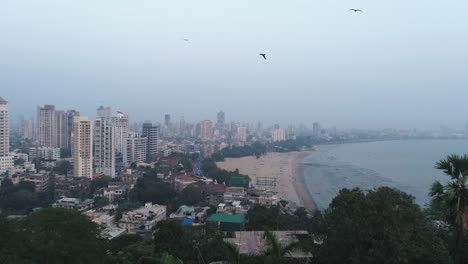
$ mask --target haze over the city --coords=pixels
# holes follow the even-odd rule
[[[89,1],[23,1],[11,0],[0,3],[0,88],[2,97],[9,101],[12,117],[21,114],[34,117],[37,105],[54,104],[61,109],[75,109],[92,117],[100,104],[129,113],[132,120],[162,120],[163,113],[171,113],[175,120],[182,115],[188,120],[214,119],[217,111],[223,109],[230,120],[258,121],[286,124],[302,122],[308,124],[317,121],[326,125],[373,128],[392,127],[402,128],[437,127],[441,124],[461,128],[466,119],[468,90],[468,45],[467,22],[468,2],[457,0],[435,1],[412,1],[394,0],[385,2],[368,0],[346,1],[245,1]],[[361,8],[363,13],[348,12],[348,8]],[[267,61],[260,57],[258,53],[267,53]]]

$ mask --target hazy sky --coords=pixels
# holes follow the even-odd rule
[[[215,119],[217,110],[224,109],[228,120],[276,122],[283,124],[302,122],[308,124],[318,121],[326,125],[373,128],[388,127],[437,127],[442,124],[461,128],[468,117],[468,0],[350,0],[230,0],[137,0],[39,0],[1,0],[0,5],[0,95],[9,101],[14,116],[20,113],[33,117],[37,105],[54,104],[60,109],[76,109],[92,117],[100,104],[110,105],[113,109],[127,112],[133,120],[162,120],[164,113],[171,113],[174,120],[184,115],[186,120]],[[362,8],[364,13],[349,13],[348,8]],[[267,53],[267,62],[259,56],[259,51]]]

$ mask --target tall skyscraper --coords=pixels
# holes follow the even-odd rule
[[[279,128],[278,128],[273,131],[272,136],[274,142],[283,141],[286,139],[286,134],[284,130]]]
[[[96,118],[99,119],[109,120],[108,121],[111,119],[112,112],[110,107],[105,107],[101,105],[96,111]]]
[[[129,121],[128,116],[121,112],[117,112],[117,116],[113,117],[112,118],[112,124],[114,125],[115,129],[115,146],[116,152],[122,154],[125,158],[126,154],[127,146],[127,141],[129,130]]]
[[[25,139],[29,139],[31,140],[35,138],[35,134],[34,119],[23,120],[22,126],[23,138]]]
[[[206,142],[206,141],[210,141],[212,138],[212,133],[213,125],[211,120],[203,120],[201,124],[201,141]]]
[[[10,154],[9,147],[10,149],[9,138],[9,121],[8,102],[1,97],[0,98],[0,174],[4,174],[6,171],[10,171],[14,169],[13,162],[13,158]]]
[[[68,124],[67,127],[67,147],[66,147],[72,154],[73,152],[73,143],[72,143],[73,127],[74,117],[80,115],[79,112],[78,112],[74,110],[68,110],[67,113]]]
[[[171,114],[165,114],[165,123],[164,123],[166,127],[169,127],[170,123],[171,116],[169,115]]]
[[[38,107],[38,117],[39,123],[38,121],[39,133],[39,142],[40,146],[51,147],[57,147],[57,128],[55,105],[44,105],[44,107]]]
[[[143,126],[142,136],[147,138],[147,162],[150,162],[155,161],[158,153],[158,145],[159,135],[160,129],[158,125],[154,125],[151,123],[144,123]]]
[[[115,167],[115,159],[116,155],[115,142],[115,132],[114,127],[108,120],[104,119],[96,119],[94,123],[93,143],[94,143],[94,157],[95,173],[103,173],[107,176],[114,178],[116,176]]]
[[[245,127],[238,127],[237,134],[238,141],[241,143],[246,143],[247,139],[247,128]]]
[[[220,132],[224,132],[225,120],[225,113],[222,111],[221,111],[217,113],[217,121],[216,126]]]
[[[313,135],[315,136],[319,136],[320,134],[320,129],[321,131],[319,123],[315,122],[314,124],[313,122]]]
[[[64,149],[68,148],[68,113],[64,111],[55,111],[56,117],[56,126],[57,132],[56,147]]]
[[[87,117],[81,116],[74,116],[73,123],[73,160],[74,176],[81,177],[86,177],[93,178],[93,153],[92,130],[92,125],[91,121]]]
[[[147,156],[147,143],[148,139],[145,137],[141,137],[138,135],[132,135],[134,136],[129,136],[127,139],[127,152],[126,150],[127,155],[126,160],[127,164],[138,163],[144,162],[146,160]]]

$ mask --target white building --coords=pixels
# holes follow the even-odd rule
[[[117,116],[116,117],[112,117],[112,122],[115,128],[115,148],[117,153],[121,153],[124,158],[126,157],[128,132],[129,121],[128,116],[120,112],[117,112]],[[126,162],[125,158],[123,162]]]
[[[144,207],[141,207],[137,209],[123,213],[121,220],[119,222],[119,227],[124,228],[129,234],[134,234],[140,231],[151,231],[155,227],[158,222],[166,219],[166,206],[159,205],[150,203],[146,203]]]
[[[274,142],[282,141],[286,140],[286,138],[285,131],[282,129],[275,129],[273,132],[272,137]]]
[[[35,161],[37,155],[40,160],[60,160],[60,148],[46,147],[31,147],[29,150],[29,158],[31,161]]]
[[[247,140],[247,128],[245,127],[238,127],[237,132],[237,137],[239,142],[241,143],[245,143]]]
[[[128,165],[134,163],[138,164],[139,163],[145,162],[147,154],[147,140],[149,140],[145,137],[133,136],[135,137],[131,137],[127,138],[127,146],[126,157],[124,156],[125,159]]]
[[[94,144],[94,157],[95,173],[103,173],[107,176],[114,178],[116,176],[115,167],[115,158],[116,154],[115,141],[115,133],[114,126],[104,119],[97,119],[95,121],[93,138]]]
[[[83,116],[74,116],[73,123],[73,160],[74,176],[79,177],[84,177],[93,178],[93,155],[92,132],[92,126],[91,122],[87,117]]]
[[[0,97],[0,175],[8,171],[12,171],[14,167],[13,164],[13,158],[10,154],[9,147],[10,149],[9,138],[9,121],[8,102]]]

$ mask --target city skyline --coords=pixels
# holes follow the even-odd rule
[[[73,9],[68,4],[51,1],[8,1],[0,11],[0,32],[4,40],[0,43],[2,95],[11,102],[11,116],[33,113],[36,105],[55,104],[58,109],[79,109],[84,115],[92,117],[98,105],[108,105],[127,113],[135,120],[162,120],[163,114],[170,113],[174,120],[183,115],[188,120],[216,119],[212,114],[221,109],[229,114],[230,120],[261,121],[267,123],[311,123],[317,121],[328,126],[375,128],[433,128],[443,124],[453,127],[460,125],[458,114],[468,111],[464,98],[468,97],[466,70],[468,37],[459,34],[465,30],[464,19],[468,3],[461,1],[451,1],[447,4],[397,0],[389,2],[363,0],[354,4],[365,11],[361,13],[348,12],[351,3],[302,1],[287,4],[261,0],[254,3],[243,0],[231,4],[207,0],[181,3],[144,1],[140,3],[84,0],[73,4]],[[267,61],[259,56],[260,52],[269,54]]]

